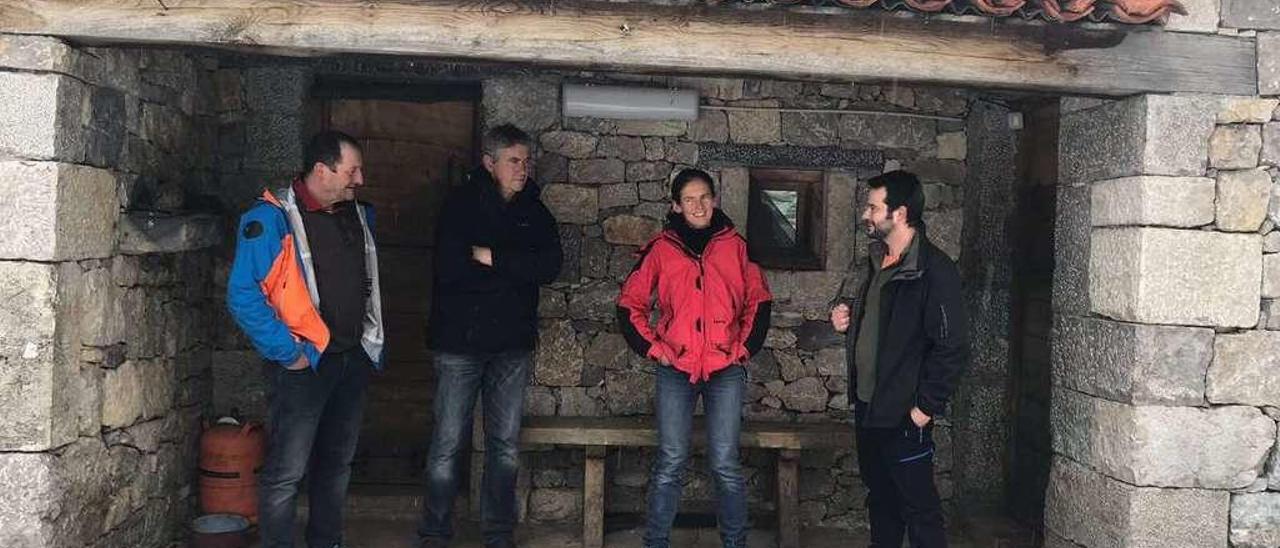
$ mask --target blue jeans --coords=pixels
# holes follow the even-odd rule
[[[644,544],[645,548],[668,548],[670,533],[681,495],[683,474],[691,452],[691,430],[696,399],[702,395],[706,417],[709,467],[716,484],[717,518],[722,544],[726,548],[746,547],[747,517],[745,482],[739,457],[742,408],[746,385],[746,369],[735,365],[714,374],[704,382],[691,384],[688,375],[668,366],[658,366],[656,378],[656,415],[659,433],[659,445],[651,473],[647,504],[648,508]]]
[[[314,548],[328,548],[342,544],[343,510],[354,456],[359,436],[372,363],[362,349],[358,347],[341,353],[324,354],[317,368],[292,372],[272,363],[267,371],[271,392],[269,404],[269,428],[266,461],[260,477],[259,510],[259,527],[263,548],[292,548],[297,489],[305,473],[308,478],[307,488],[310,510],[306,532],[307,545]]]
[[[434,407],[435,421],[426,468],[426,486],[422,519],[418,531],[419,538],[449,539],[453,535],[451,512],[460,481],[459,464],[472,432],[473,411],[478,393],[483,395],[485,455],[481,497],[482,534],[486,545],[510,542],[517,519],[515,496],[519,455],[518,440],[523,408],[524,395],[532,360],[532,352],[522,350],[488,354],[465,354],[435,353],[438,382]]]

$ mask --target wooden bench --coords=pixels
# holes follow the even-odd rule
[[[604,460],[607,447],[655,447],[658,443],[657,423],[652,417],[530,417],[525,419],[521,433],[521,444],[528,445],[580,446],[585,448],[583,508],[583,548],[600,548],[603,544],[604,492]],[[842,423],[817,423],[745,422],[741,436],[741,447],[776,450],[778,548],[799,548],[798,483],[798,459],[801,451],[819,449],[849,450],[853,448],[854,440],[852,427]],[[695,421],[692,436],[693,447],[705,447],[707,437],[703,421],[698,417]],[[477,452],[473,461],[477,466],[482,461],[483,437],[478,435],[475,439]],[[479,482],[472,481],[472,500],[478,500]]]

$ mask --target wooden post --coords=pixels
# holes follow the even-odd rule
[[[604,486],[604,460],[607,449],[603,446],[587,446],[584,462],[583,513],[583,548],[601,548],[603,544]]]
[[[777,497],[776,502],[778,522],[777,538],[779,548],[799,548],[800,544],[799,534],[798,489],[798,465],[799,451],[790,449],[783,449],[778,452],[777,461]]]

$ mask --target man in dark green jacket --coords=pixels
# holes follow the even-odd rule
[[[933,479],[933,425],[945,409],[968,357],[967,321],[962,302],[960,277],[955,263],[928,240],[922,218],[924,203],[922,187],[916,176],[902,170],[870,178],[867,205],[861,217],[872,243],[863,281],[851,304],[842,294],[830,313],[834,330],[845,334],[850,400],[853,405],[860,473],[867,488],[872,548],[900,547],[904,533],[909,535],[912,547],[930,548],[947,546],[939,497]]]

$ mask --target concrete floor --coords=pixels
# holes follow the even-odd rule
[[[347,521],[347,548],[417,548],[413,520],[403,519],[356,518]],[[1010,531],[1005,527],[987,528],[984,532],[952,530],[951,548],[1033,548],[1039,545],[1023,531]],[[581,544],[576,526],[520,526],[517,532],[517,543],[522,548],[579,548]],[[802,532],[801,546],[805,548],[858,548],[868,545],[864,532],[830,529],[810,529]],[[712,528],[693,529],[677,529],[673,531],[672,546],[679,548],[719,548],[718,532]],[[605,544],[606,548],[642,548],[642,530],[637,528],[613,532],[606,535]],[[451,548],[483,548],[478,533],[473,524],[460,531]],[[767,548],[776,546],[773,530],[754,529],[749,532],[749,545],[756,548]],[[303,548],[300,529],[297,546]],[[251,548],[258,548],[258,544],[252,543]],[[991,529],[1000,529],[998,534]]]

